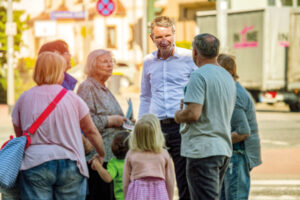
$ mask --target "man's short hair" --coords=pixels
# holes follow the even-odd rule
[[[208,59],[217,57],[219,53],[220,42],[219,41],[216,37],[212,35],[207,33],[202,33],[204,34],[199,34],[194,37],[193,46],[195,49],[196,47],[197,52],[203,56],[204,58],[208,58]]]
[[[48,42],[42,45],[38,53],[38,55],[42,53],[43,52],[49,51],[52,52],[56,52],[56,51],[60,53],[61,55],[65,53],[65,52],[69,52],[68,45],[64,40],[57,40],[49,42]]]
[[[158,26],[163,27],[172,27],[173,34],[175,32],[175,28],[174,21],[170,18],[166,16],[157,16],[159,17],[155,17],[151,23],[151,35],[153,32],[154,27]]]
[[[63,56],[62,56],[57,53],[51,52],[47,51],[49,52],[44,52],[38,55],[38,57],[35,66],[33,76],[33,78],[37,85],[50,84],[61,84],[64,78],[64,72],[66,68],[66,62]]]

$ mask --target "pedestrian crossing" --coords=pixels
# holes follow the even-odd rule
[[[249,199],[252,200],[300,200],[300,180],[253,180],[251,184],[251,191]]]

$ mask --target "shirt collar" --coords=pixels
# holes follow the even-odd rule
[[[179,58],[180,56],[178,52],[178,47],[174,46],[175,50],[174,49],[174,54],[167,59],[167,60],[172,57]],[[160,58],[158,58],[158,51],[159,50],[155,51],[152,53],[154,57],[155,58],[160,60]]]
[[[62,85],[62,86],[68,90],[74,90],[75,86],[77,82],[77,80],[69,74],[67,73],[64,74],[64,79]]]
[[[101,85],[97,80],[92,77],[88,77],[86,78],[91,80],[90,81],[94,83],[96,86],[96,87],[100,87],[103,91],[108,91],[108,88],[104,86]]]

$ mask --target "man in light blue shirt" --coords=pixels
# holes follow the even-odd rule
[[[175,166],[176,177],[180,200],[186,199],[190,199],[186,179],[185,167],[186,165],[186,159],[180,156],[180,151],[181,137],[179,133],[179,125],[174,120],[175,111],[180,108],[180,101],[183,97],[183,90],[189,79],[191,72],[197,68],[192,59],[192,54],[190,50],[176,47],[174,43],[175,37],[175,27],[173,22],[169,17],[161,16],[155,18],[151,24],[151,38],[158,50],[146,56],[144,60],[142,76],[139,115],[139,119],[143,114],[150,113],[155,114],[160,120],[163,132],[165,133],[166,145],[173,159]]]
[[[232,152],[231,132],[230,127],[230,121],[234,106],[236,95],[236,88],[232,77],[226,70],[218,65],[217,60],[219,49],[219,40],[214,36],[210,34],[200,34],[194,37],[193,48],[193,58],[196,64],[199,68],[192,73],[189,82],[186,87],[185,91],[184,100],[185,107],[175,113],[175,121],[178,123],[187,123],[186,127],[182,136],[181,155],[187,158],[187,166],[186,166],[188,185],[192,200],[213,200],[218,199],[220,193],[224,175],[228,165]]]

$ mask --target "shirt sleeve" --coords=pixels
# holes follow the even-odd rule
[[[101,132],[104,130],[108,123],[108,116],[106,115],[100,115],[96,110],[96,105],[94,93],[93,88],[81,85],[80,86],[78,89],[77,93],[86,103],[88,107],[92,118],[98,130]],[[101,104],[100,102],[97,103]]]
[[[147,63],[144,63],[142,72],[141,89],[140,98],[140,102],[138,118],[141,118],[142,115],[148,113],[149,113],[149,111],[151,100],[152,95],[151,93],[151,89],[150,78],[147,74]]]
[[[68,91],[68,93],[71,93],[72,97],[72,98],[77,100],[77,107],[79,115],[79,120],[83,119],[89,112],[89,109],[86,103],[77,95],[72,91]]]
[[[126,156],[123,170],[123,187],[124,197],[126,197],[127,191],[130,181],[131,168],[129,158],[130,160],[130,151],[129,151]]]
[[[112,160],[110,160],[107,165],[107,170],[110,175],[111,175],[112,179],[114,179],[117,175],[118,172],[117,169]]]
[[[231,120],[232,131],[234,131],[238,133],[239,134],[250,134],[251,132],[251,130],[248,121],[245,111],[237,106],[234,109]]]
[[[189,81],[186,88],[184,99],[184,103],[194,103],[203,105],[204,104],[205,94],[205,86],[206,84],[203,78],[199,75],[195,73],[192,73]]]
[[[22,98],[22,97],[21,95],[14,106],[12,113],[12,123],[16,126],[21,128],[20,115],[19,105]]]
[[[175,180],[174,177],[175,179],[174,165],[172,160],[170,156],[167,151],[167,153],[168,155],[166,167],[165,172],[166,170],[166,184],[169,197],[169,199],[173,199],[174,191],[174,184]]]

